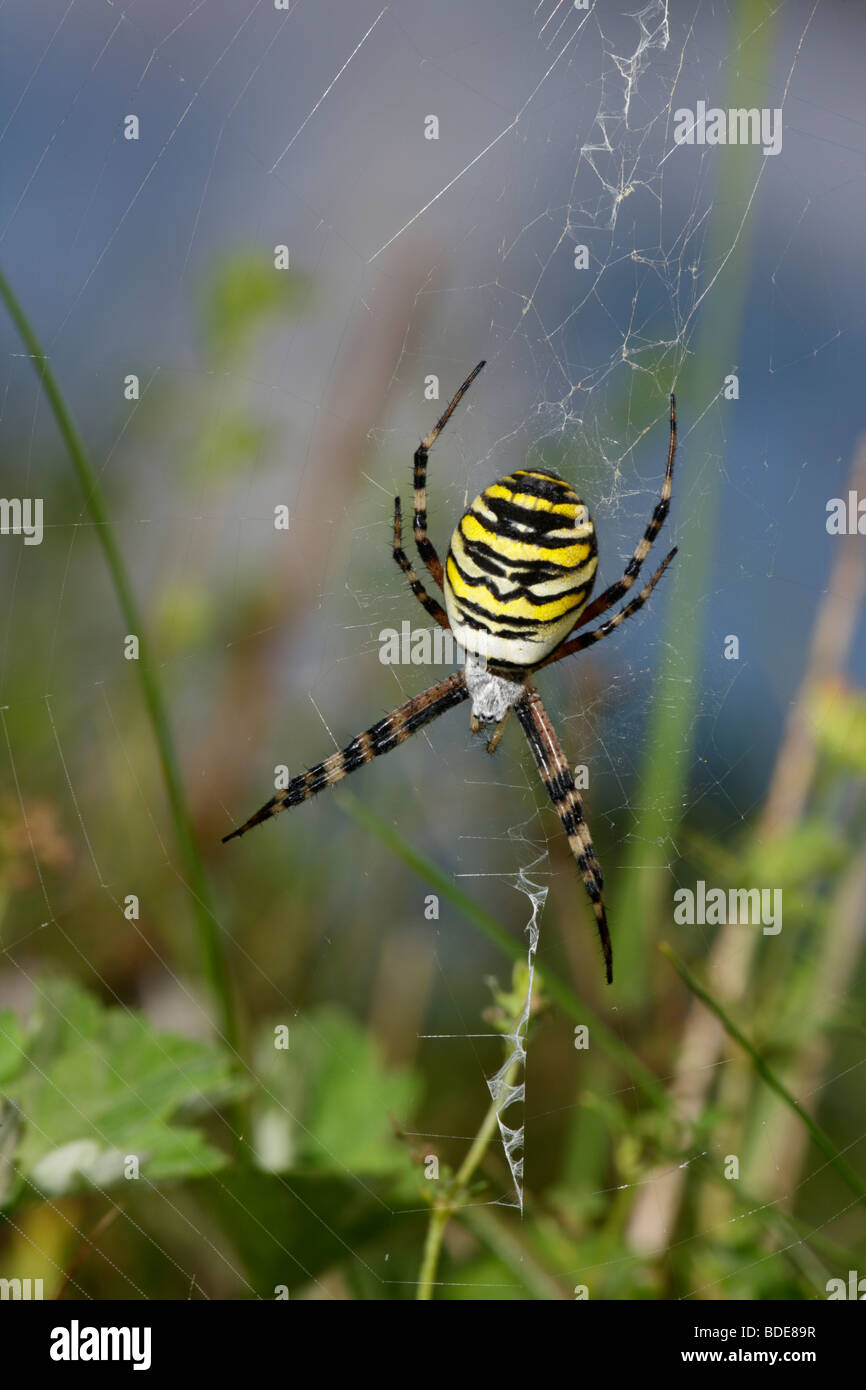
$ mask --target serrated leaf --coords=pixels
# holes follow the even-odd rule
[[[386,1067],[376,1041],[343,1011],[328,1007],[312,1011],[291,1026],[289,1049],[281,1050],[273,1047],[273,1027],[265,1028],[257,1054],[257,1069],[265,1084],[255,1107],[255,1146],[260,1163],[272,1171],[294,1169],[358,1173],[384,1173],[407,1169],[407,1152],[395,1135],[392,1119],[405,1124],[419,1093],[418,1081],[408,1070]]]
[[[135,1156],[141,1176],[153,1182],[209,1174],[222,1166],[226,1157],[191,1126],[174,1123],[178,1114],[196,1106],[204,1096],[216,1104],[237,1093],[238,1085],[223,1054],[214,1047],[174,1035],[158,1033],[144,1017],[133,1012],[105,1007],[70,980],[52,980],[41,985],[36,1021],[17,1072],[3,1089],[20,1113],[21,1134],[14,1156],[15,1168],[27,1186],[58,1196],[93,1185],[103,1189],[124,1180],[126,1159]]]

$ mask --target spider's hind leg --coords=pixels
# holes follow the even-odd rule
[[[518,717],[537,764],[544,786],[560,820],[593,910],[603,954],[607,982],[612,983],[612,947],[606,916],[603,893],[603,877],[585,817],[582,803],[570,769],[553,726],[536,690],[529,685],[524,699],[516,706]]]
[[[223,843],[238,837],[282,811],[295,807],[347,776],[371,760],[388,752],[447,711],[464,701],[469,695],[463,673],[458,671],[418,695],[414,696],[354,739],[345,747],[294,778],[243,824],[222,837]]]

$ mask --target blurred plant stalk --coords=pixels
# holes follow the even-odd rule
[[[644,742],[645,756],[637,781],[638,801],[621,879],[619,919],[626,925],[616,942],[620,999],[632,1004],[645,997],[651,939],[662,916],[670,860],[676,857],[675,832],[680,820],[689,777],[694,720],[699,694],[700,659],[704,625],[701,595],[705,595],[714,560],[721,472],[699,464],[705,449],[703,423],[713,403],[721,396],[725,376],[735,370],[749,281],[751,213],[765,164],[759,147],[718,146],[714,151],[720,171],[704,263],[708,280],[692,313],[704,302],[694,357],[673,386],[678,396],[681,435],[678,480],[674,486],[673,514],[681,539],[668,601],[662,663]],[[738,0],[733,12],[729,49],[736,56],[723,105],[728,108],[751,107],[769,79],[779,9],[762,0]]]
[[[187,891],[191,899],[203,969],[215,1010],[217,1033],[230,1052],[237,1055],[240,1041],[237,1009],[223,942],[223,930],[215,914],[210,886],[193,829],[163,694],[148,641],[145,624],[118,545],[100,482],[47,358],[34,331],[6,277],[0,271],[0,295],[29,354],[80,483],[90,517],[103,550],[127,631],[139,637],[139,657],[135,664],[156,745]]]
[[[805,812],[818,761],[812,711],[818,690],[843,676],[866,591],[866,556],[859,536],[839,536],[837,560],[815,624],[806,668],[790,714],[754,839],[762,846],[783,840],[800,823]],[[858,857],[848,871],[831,908],[831,929],[821,946],[821,965],[815,976],[809,1017],[818,1022],[843,994],[862,944],[863,897],[857,898],[866,878],[863,855]],[[725,1045],[725,1026],[698,1000],[691,1002],[670,1094],[680,1118],[692,1126],[703,1112]],[[651,1173],[633,1208],[626,1234],[633,1251],[646,1254],[665,1248],[675,1226],[684,1191],[685,1169]],[[758,936],[732,922],[720,929],[704,972],[716,998],[728,1007],[742,1000],[750,980]],[[784,1103],[773,1099],[769,1116],[775,1160],[763,1166],[762,1183],[752,1188],[768,1201],[792,1190],[806,1146],[801,1124]],[[822,1038],[816,1037],[808,1043],[788,1080],[793,1093],[806,1095],[811,1112],[827,1048]],[[850,488],[866,492],[866,438],[859,445],[852,468]]]
[[[659,949],[672,963],[693,994],[719,1021],[728,1035],[749,1058],[759,1076],[783,1102],[788,1112],[797,1117],[799,1122],[831,1164],[841,1175],[866,1211],[866,1190],[858,1176],[842,1157],[832,1139],[812,1118],[785,1086],[757,1049],[740,1029],[718,1000],[706,989],[666,942]]]

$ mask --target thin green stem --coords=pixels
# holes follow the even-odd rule
[[[431,1301],[445,1229],[451,1213],[447,1207],[437,1206],[432,1209],[425,1241],[417,1293],[417,1301]]]
[[[0,270],[0,295],[27,349],[76,472],[107,563],[127,630],[139,638],[139,654],[136,666],[159,757],[186,886],[192,898],[203,967],[215,1003],[219,1030],[226,1045],[236,1051],[239,1037],[235,1004],[219,926],[213,910],[210,888],[193,831],[160,684],[144,630],[144,625],[114,533],[101,485],[45,353],[19,301],[6,277]]]
[[[497,1130],[497,1123],[500,1106],[499,1101],[493,1100],[463,1162],[457,1172],[455,1180],[458,1189],[465,1189],[481,1161],[490,1142]],[[516,1064],[506,1075],[505,1085],[510,1086],[518,1069]]]
[[[667,943],[662,943],[658,949],[673,965],[689,988],[719,1020],[728,1034],[749,1057],[758,1074],[798,1117],[819,1149],[842,1177],[862,1206],[866,1209],[866,1190],[857,1175],[841,1156],[831,1138],[794,1098],[761,1055],[724,1010]]]
[[[501,1100],[494,1098],[471,1145],[446,1194],[434,1203],[426,1236],[418,1284],[417,1301],[431,1301],[445,1230],[451,1217],[457,1213],[464,1203],[471,1180],[497,1130],[499,1112],[502,1107]],[[520,1059],[516,1058],[506,1074],[504,1084],[506,1088],[512,1084],[520,1066]]]

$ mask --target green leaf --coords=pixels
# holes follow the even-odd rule
[[[351,1173],[385,1173],[408,1169],[407,1149],[396,1136],[392,1119],[405,1124],[419,1093],[417,1078],[403,1069],[387,1068],[375,1040],[346,1013],[330,1006],[312,1010],[291,1026],[288,1049],[274,1047],[274,1027],[266,1026],[257,1049],[256,1069],[264,1084],[254,1110],[254,1142],[260,1164],[271,1172],[297,1169]]]
[[[190,1125],[177,1125],[176,1117],[208,1099],[213,1105],[237,1095],[238,1084],[223,1053],[210,1045],[159,1032],[140,1015],[117,1008],[106,1008],[72,981],[56,979],[41,984],[37,1015],[17,1070],[3,1086],[4,1095],[18,1107],[21,1129],[13,1163],[26,1188],[58,1196],[90,1186],[111,1187],[123,1180],[126,1156],[137,1156],[141,1177],[152,1183],[216,1172],[226,1157]]]

